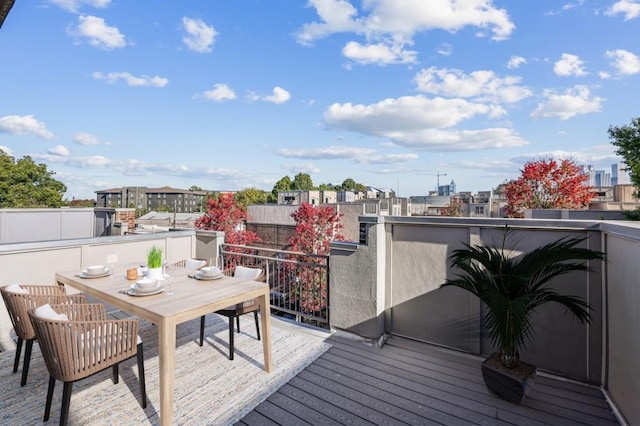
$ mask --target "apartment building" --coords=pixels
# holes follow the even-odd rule
[[[141,209],[146,209],[147,211],[160,210],[165,210],[180,213],[190,213],[203,211],[206,207],[206,201],[209,193],[206,191],[193,191],[185,189],[180,189],[168,187],[157,188],[139,187],[122,187],[96,191],[96,206],[101,207],[130,208]]]

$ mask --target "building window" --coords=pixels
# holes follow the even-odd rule
[[[484,214],[484,206],[475,206],[475,214],[485,215]]]

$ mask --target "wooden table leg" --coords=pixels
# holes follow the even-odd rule
[[[172,425],[173,421],[173,410],[175,365],[176,335],[176,324],[174,319],[170,318],[165,318],[158,324],[159,342],[159,369],[160,401],[160,424],[167,426]]]
[[[271,350],[272,346],[271,341],[270,309],[269,291],[268,286],[260,299],[260,303],[261,307],[260,311],[263,334],[262,338],[263,342],[264,362],[266,372],[271,374],[272,368],[272,357]]]

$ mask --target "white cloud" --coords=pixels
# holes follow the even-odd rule
[[[367,157],[362,157],[354,159],[355,163],[366,164],[394,164],[403,163],[414,160],[418,159],[418,155],[411,153],[407,153],[405,154],[394,154],[378,155],[374,155]]]
[[[115,83],[119,80],[125,81],[128,86],[133,87],[149,86],[150,87],[163,87],[167,85],[169,81],[168,79],[157,76],[152,77],[144,75],[140,76],[135,76],[127,72],[110,72],[106,74],[99,72],[93,72],[92,77],[97,80],[104,80],[111,84]]]
[[[281,104],[287,102],[291,97],[290,93],[281,87],[275,86],[271,95],[260,97],[260,100],[277,104]]]
[[[453,52],[453,48],[451,44],[447,43],[443,43],[436,49],[437,53],[443,56],[450,56]]]
[[[8,147],[0,145],[0,151],[2,151],[8,155],[11,156],[13,156],[13,154],[12,150]]]
[[[102,141],[96,136],[88,133],[82,132],[78,132],[73,135],[72,141],[80,145],[88,146],[103,145],[107,145],[108,147],[112,143],[108,141]]]
[[[105,167],[113,165],[113,161],[105,157],[101,156],[77,157],[58,155],[46,154],[33,154],[31,155],[34,160],[48,161],[47,162],[66,164],[65,165],[78,168],[86,168]]]
[[[285,164],[281,166],[286,170],[288,170],[292,173],[320,173],[320,169],[311,163],[294,163],[292,164]]]
[[[69,151],[66,147],[62,145],[58,145],[48,150],[48,153],[53,155],[66,157],[69,156]]]
[[[518,68],[522,65],[526,64],[527,60],[523,57],[514,55],[509,60],[507,64],[507,68],[509,69],[513,69]]]
[[[533,119],[549,118],[556,118],[562,120],[566,120],[575,116],[600,111],[602,104],[605,99],[596,96],[592,96],[587,86],[577,85],[572,88],[566,89],[563,93],[559,93],[553,90],[545,90],[544,95],[546,101],[538,104],[537,109],[530,114]]]
[[[369,156],[374,154],[377,150],[370,148],[359,148],[344,146],[327,146],[329,147],[302,149],[280,149],[276,152],[283,157],[288,157],[304,159],[353,159],[365,156]]]
[[[402,97],[395,99],[387,99],[371,105],[333,104],[324,112],[324,120],[331,127],[356,132],[370,136],[389,138],[394,144],[419,149],[427,149],[441,151],[450,151],[520,146],[527,143],[509,129],[493,129],[454,131],[444,131],[440,129],[451,127],[465,120],[480,115],[494,116],[503,113],[502,109],[477,103],[473,103],[460,99],[427,98],[419,95]]]
[[[606,80],[611,78],[611,74],[608,72],[604,71],[600,71],[598,74],[601,79]]]
[[[228,85],[219,83],[214,85],[214,89],[206,91],[203,94],[204,97],[209,100],[220,102],[227,100],[231,100],[236,99],[236,94]]]
[[[280,156],[292,158],[322,160],[328,159],[335,160],[337,159],[350,160],[360,164],[387,164],[402,163],[417,159],[417,155],[412,153],[402,154],[385,154],[387,155],[378,154],[376,150],[371,148],[366,148],[342,146],[327,146],[329,147],[302,149],[279,149],[277,152]]]
[[[346,44],[342,51],[343,56],[356,62],[363,64],[371,64],[376,63],[381,65],[403,63],[415,63],[417,52],[409,50],[404,50],[403,45],[399,44],[395,45],[391,45],[380,43],[363,45],[357,42],[351,41]]]
[[[7,133],[17,135],[34,135],[46,139],[50,139],[54,138],[53,133],[47,130],[45,124],[35,119],[33,115],[20,116],[16,115],[12,115],[8,116],[0,117],[0,133]]]
[[[624,20],[629,20],[640,17],[640,1],[634,0],[619,0],[610,7],[605,13],[605,15],[612,16],[619,14],[624,14]]]
[[[212,47],[218,34],[213,27],[208,25],[202,20],[193,18],[183,17],[182,21],[184,29],[186,33],[182,39],[185,44],[190,50],[200,53],[207,53],[212,51]]]
[[[427,93],[451,97],[471,98],[483,101],[489,100],[500,103],[515,103],[532,95],[532,91],[525,87],[516,85],[521,81],[520,77],[508,76],[500,78],[491,71],[483,70],[475,71],[469,74],[464,74],[461,70],[451,69],[438,69],[434,67],[422,70],[416,75],[415,80],[418,90]]]
[[[106,50],[111,50],[117,48],[121,48],[126,45],[126,41],[124,35],[120,33],[117,27],[108,26],[103,18],[87,15],[82,15],[78,17],[78,26],[74,29],[72,28],[67,32],[71,35],[88,38],[89,45]]]
[[[317,10],[320,21],[305,24],[297,35],[297,40],[303,44],[308,44],[320,38],[339,32],[352,32],[366,35],[369,38],[411,38],[415,33],[437,29],[455,32],[467,26],[473,26],[483,29],[490,29],[495,40],[507,39],[515,28],[505,9],[494,8],[492,0],[468,0],[464,2],[454,2],[450,0],[413,1],[381,0],[372,0],[363,2],[363,14],[359,18],[357,9],[347,0],[310,0],[309,4]]]
[[[310,0],[308,4],[316,9],[321,22],[316,22],[304,24],[301,30],[296,36],[298,42],[305,45],[310,44],[317,39],[325,37],[334,33],[343,32],[363,32],[365,29],[364,25],[356,19],[358,11],[346,0]]]
[[[563,53],[560,60],[557,61],[554,65],[554,71],[556,75],[561,76],[583,76],[587,74],[583,67],[583,61],[576,55],[571,54]]]
[[[640,73],[640,57],[628,51],[621,49],[611,51],[606,51],[605,56],[612,60],[611,65],[615,68],[622,74],[630,75]]]
[[[112,0],[48,0],[49,2],[58,6],[68,11],[73,13],[77,13],[81,6],[86,5],[96,8],[105,8],[109,6]]]
[[[508,39],[515,27],[505,9],[494,8],[492,0],[469,0],[462,2],[447,0],[413,1],[381,0],[371,0],[363,1],[361,14],[348,0],[309,0],[309,6],[315,8],[320,21],[304,24],[295,37],[300,44],[309,45],[318,39],[338,33],[352,33],[364,38],[366,43],[351,41],[346,44],[342,52],[345,57],[364,64],[416,63],[417,52],[404,48],[413,45],[413,38],[417,33],[441,29],[452,33],[469,26],[492,31],[494,40]],[[438,53],[446,56],[452,53],[449,45],[438,49]],[[484,37],[483,33],[479,32],[477,37]]]

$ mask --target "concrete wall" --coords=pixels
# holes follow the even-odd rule
[[[364,204],[360,203],[348,204],[350,203],[339,203],[337,206],[338,212],[342,215],[340,219],[341,224],[344,226],[341,232],[347,241],[357,242],[359,239],[359,234],[360,216],[364,216]]]
[[[0,209],[0,244],[16,243],[38,241],[51,241],[80,238],[89,238],[95,236],[95,216],[93,208],[71,208],[67,209]]]
[[[530,219],[561,219],[584,220],[627,220],[623,212],[624,211],[610,210],[600,210],[596,209],[582,210],[554,209],[527,209],[524,213],[525,218]]]
[[[329,260],[330,270],[330,291],[329,296],[330,308],[330,325],[335,328],[346,330],[370,338],[378,338],[384,329],[385,291],[385,245],[384,226],[378,226],[377,218],[361,218],[367,225],[367,244],[345,243],[335,242],[331,244],[331,252]]]
[[[509,248],[524,252],[564,236],[589,236],[589,247],[600,249],[599,222],[543,221],[515,219],[419,218],[383,217],[368,230],[368,245],[359,245],[351,256],[336,257],[332,249],[330,261],[331,277],[332,325],[376,338],[386,332],[447,346],[478,354],[488,355],[494,350],[486,339],[487,332],[483,324],[483,306],[475,297],[457,288],[439,288],[445,279],[454,276],[448,264],[452,250],[463,247],[462,243],[482,245],[499,244],[500,230],[507,223],[516,228]],[[565,316],[563,309],[551,305],[540,308],[534,316],[535,335],[521,357],[543,369],[561,373],[566,376],[597,384],[601,381],[603,299],[602,294],[602,270],[600,265],[594,264],[594,273],[575,273],[556,279],[551,285],[561,293],[574,294],[584,298],[594,307],[592,325],[583,325]],[[384,305],[386,322],[380,327],[378,310],[373,309]],[[370,270],[362,271],[361,262],[368,262]],[[354,309],[359,303],[365,306],[364,310]],[[370,299],[382,293],[382,299]],[[381,259],[379,250],[385,253]]]
[[[294,226],[297,225],[291,216],[299,207],[299,205],[287,205],[265,204],[259,205],[251,205],[247,206],[247,224],[272,224]]]
[[[605,340],[605,368],[603,374],[603,383],[611,397],[625,417],[628,424],[640,424],[640,407],[637,403],[640,399],[640,264],[640,230],[636,221],[632,228],[629,224],[603,223],[602,227],[608,259],[606,266],[606,297]]]

